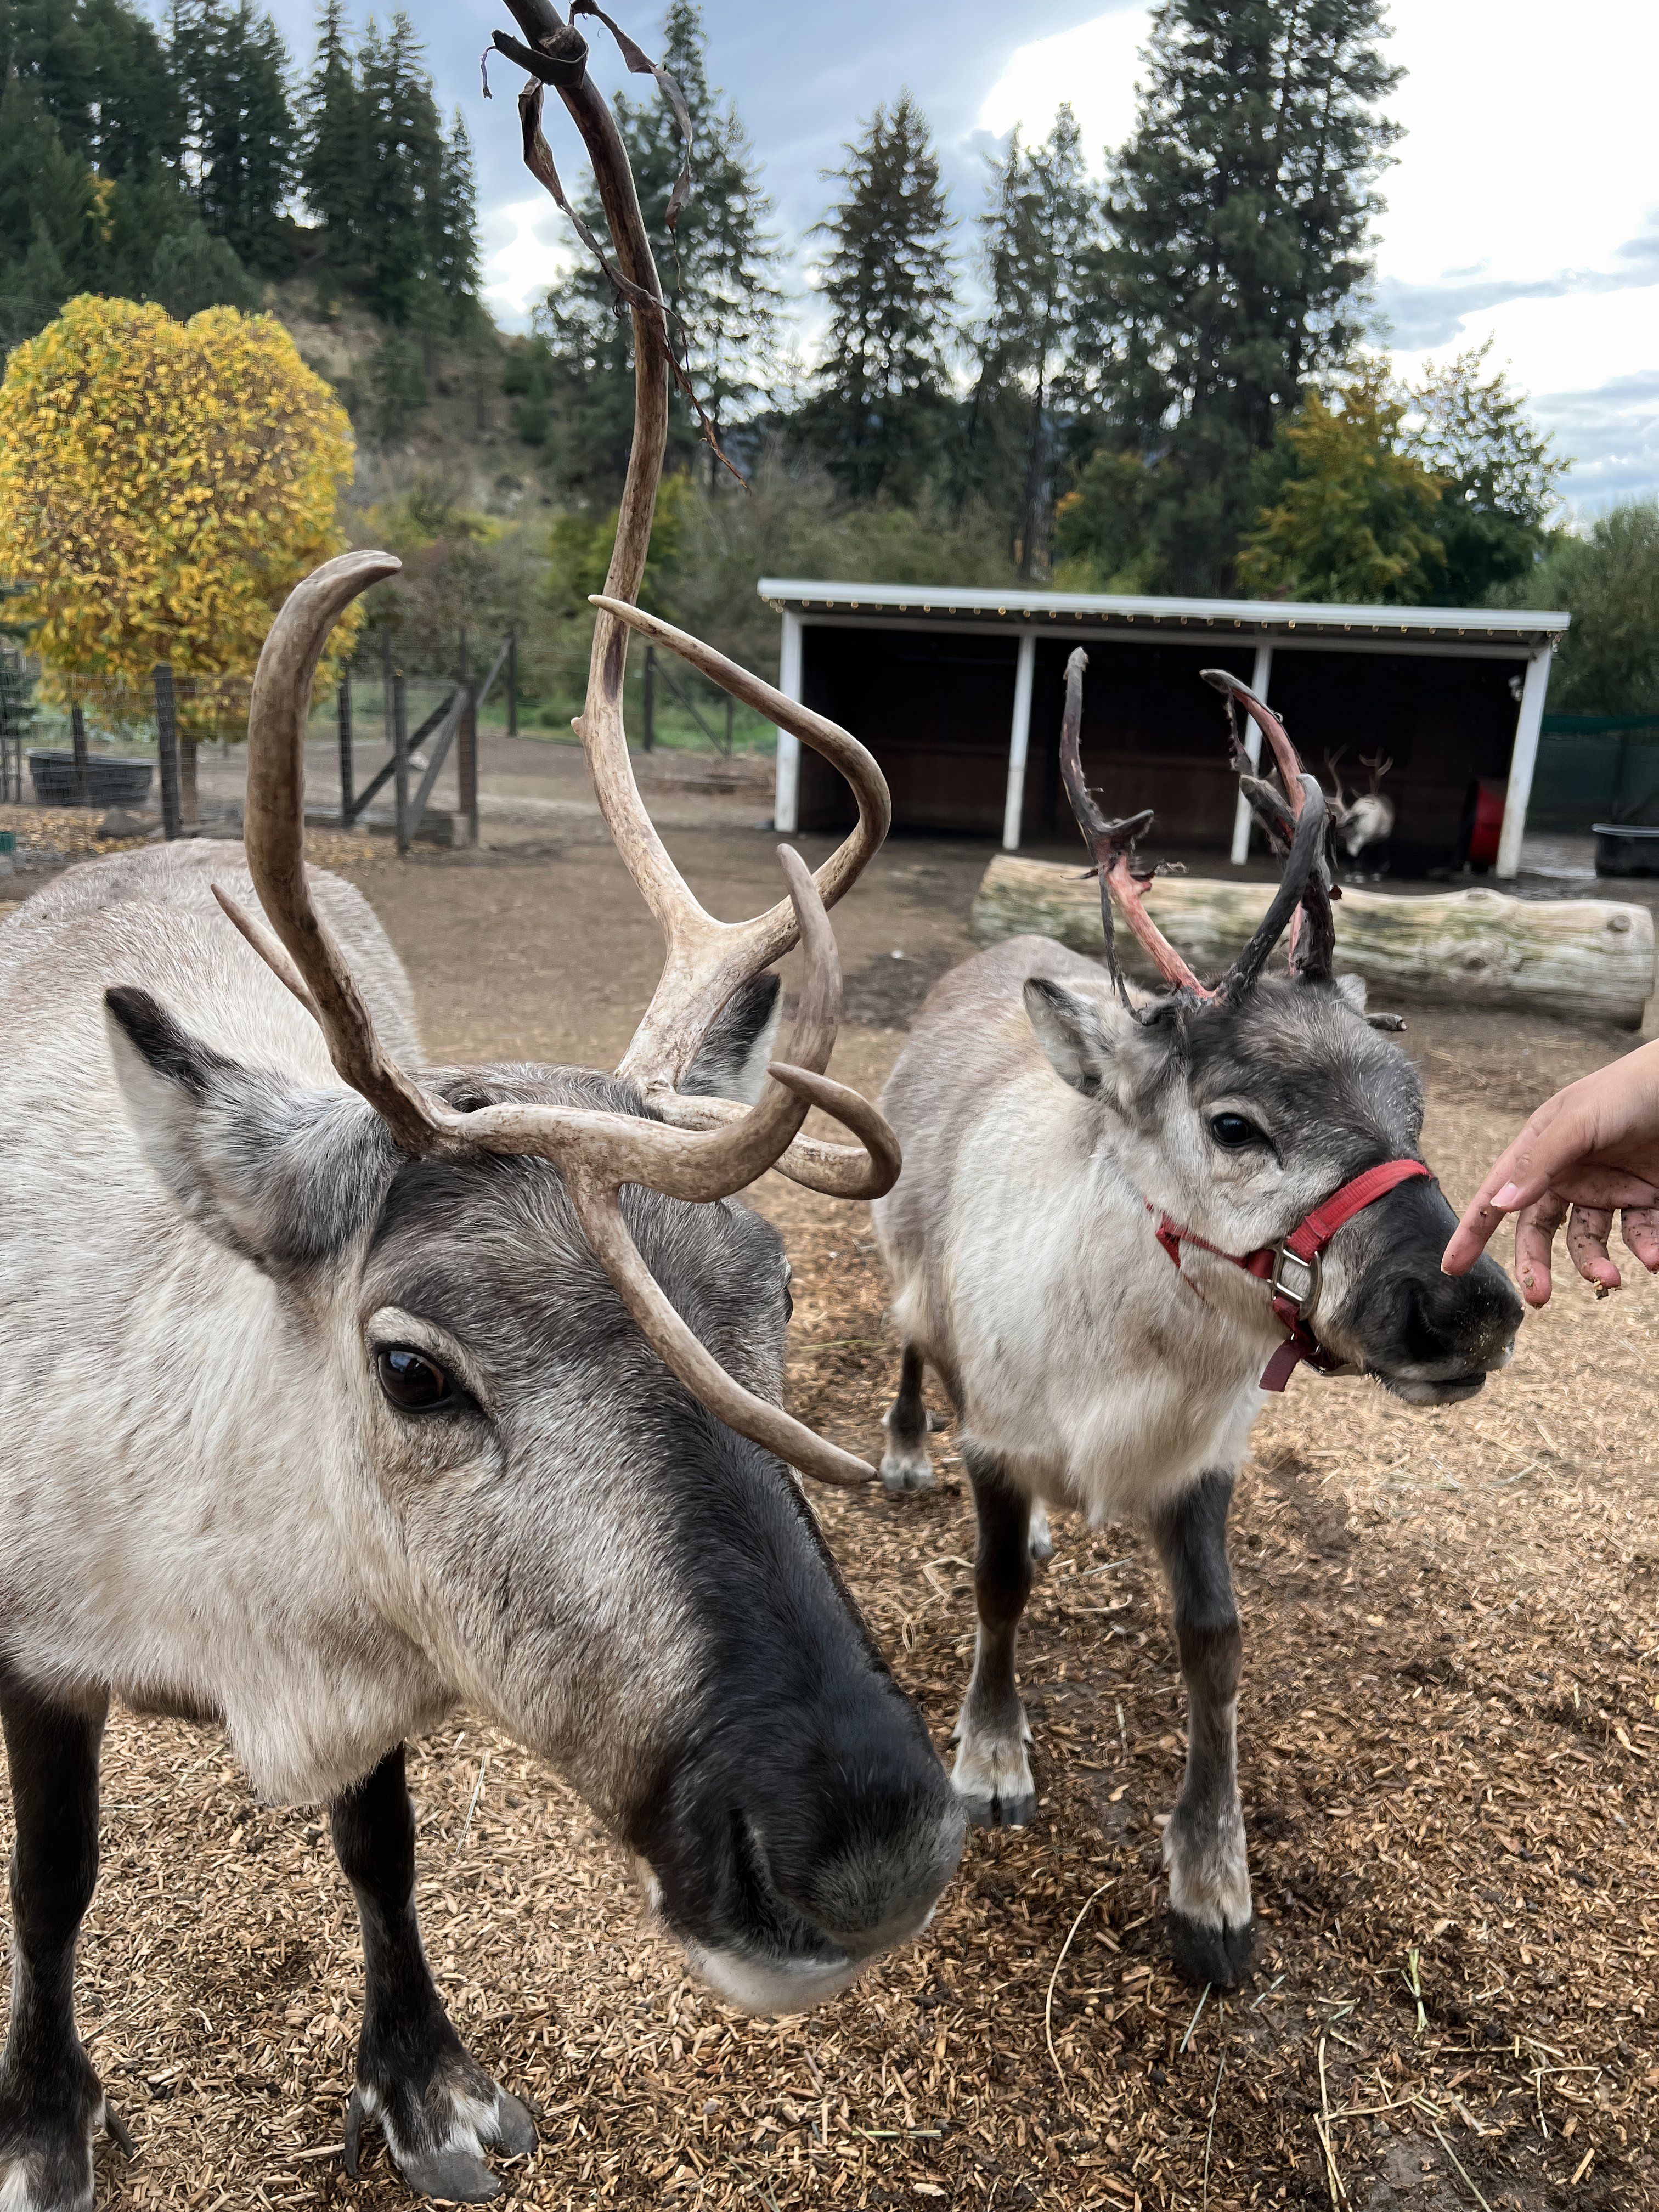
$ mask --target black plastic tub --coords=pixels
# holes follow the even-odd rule
[[[1595,840],[1595,862],[1597,877],[1620,878],[1659,878],[1659,825],[1595,823],[1592,825]]]
[[[88,803],[94,807],[141,805],[149,794],[154,764],[146,761],[92,756],[87,760]],[[43,806],[71,807],[81,803],[73,753],[67,751],[30,750],[27,757],[36,803]]]

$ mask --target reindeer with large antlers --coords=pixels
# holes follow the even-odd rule
[[[663,978],[616,1078],[552,1066],[429,1067],[421,1059],[407,981],[365,903],[303,862],[303,736],[317,660],[349,600],[397,563],[375,552],[332,561],[292,593],[262,653],[250,711],[246,848],[202,843],[88,864],[31,900],[0,929],[0,1133],[6,1194],[0,1227],[0,1699],[15,1807],[11,2027],[0,2062],[0,2204],[6,2212],[88,2212],[97,2129],[120,2130],[75,2032],[73,1952],[97,1871],[98,1747],[109,1699],[219,1723],[262,1795],[331,1804],[333,1841],[360,1907],[368,1980],[345,2156],[374,2122],[410,2186],[453,2202],[495,2194],[485,2154],[532,2149],[533,2119],[459,2044],[421,1951],[403,1745],[463,1698],[558,1766],[632,1850],[653,1903],[714,1988],[754,2009],[798,2010],[846,1986],[865,1960],[921,1929],[958,1856],[964,1820],[919,1715],[883,1666],[787,1466],[833,1483],[874,1474],[787,1416],[780,1404],[789,1269],[775,1231],[732,1198],[772,1165],[821,1191],[871,1196],[891,1186],[899,1155],[880,1114],[824,1073],[836,1029],[840,974],[825,907],[848,891],[886,831],[887,791],[854,739],[635,607],[663,448],[668,348],[659,293],[616,125],[563,27],[538,46],[590,149],[634,314],[639,420],[580,731],[607,820],[668,941]],[[695,902],[643,812],[621,720],[625,643],[634,629],[679,652],[836,763],[858,795],[859,825],[816,878],[786,851],[787,902],[742,926],[719,923]],[[768,1063],[779,957],[800,942],[806,977],[787,1058]],[[799,1134],[811,1104],[852,1131],[850,1146]]]
[[[1412,1064],[1365,1019],[1363,986],[1335,975],[1326,805],[1275,715],[1235,678],[1206,672],[1227,699],[1235,766],[1285,872],[1261,922],[1224,976],[1206,985],[1157,930],[1133,848],[1151,816],[1106,822],[1085,785],[1079,750],[1084,667],[1081,651],[1068,665],[1061,760],[1066,789],[1100,876],[1105,968],[1043,939],[1015,939],[969,961],[935,986],[881,1102],[905,1146],[905,1176],[873,1208],[903,1346],[882,1474],[894,1492],[931,1486],[922,1382],[930,1362],[957,1406],[979,1523],[976,1655],[956,1733],[955,1784],[975,1821],[1018,1825],[1035,1810],[1028,1729],[1016,1684],[1015,1640],[1049,1504],[1149,1525],[1170,1583],[1190,1717],[1186,1779],[1164,1838],[1176,1961],[1199,1982],[1235,1983],[1249,1962],[1253,1911],[1235,1748],[1242,1644],[1224,1545],[1229,1503],[1261,1399],[1303,1361],[1325,1374],[1366,1375],[1414,1405],[1467,1399],[1509,1358],[1521,1307],[1494,1263],[1454,1281],[1438,1266],[1455,1217],[1419,1158],[1422,1098]],[[1153,993],[1131,984],[1115,957],[1115,908],[1163,979]],[[1232,721],[1243,707],[1268,738],[1279,781],[1255,779]],[[1269,956],[1289,929],[1290,971],[1269,974]]]

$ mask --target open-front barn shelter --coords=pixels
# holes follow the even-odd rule
[[[1490,819],[1503,809],[1495,872],[1516,873],[1554,643],[1569,626],[1565,612],[1340,605],[763,580],[757,589],[781,617],[781,689],[853,731],[875,754],[892,789],[896,828],[998,838],[1006,848],[1073,836],[1057,763],[1066,660],[1079,644],[1091,655],[1081,745],[1085,772],[1109,815],[1155,808],[1159,842],[1244,862],[1251,825],[1227,761],[1221,703],[1199,672],[1218,665],[1246,679],[1275,707],[1316,773],[1335,754],[1344,778],[1364,784],[1361,755],[1391,760],[1385,788],[1396,805],[1392,865],[1408,874],[1455,868],[1468,860],[1479,793]],[[850,795],[833,769],[781,732],[775,818],[781,831],[838,829],[852,819]]]

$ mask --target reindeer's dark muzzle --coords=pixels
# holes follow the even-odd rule
[[[1488,1374],[1507,1364],[1523,1313],[1520,1298],[1501,1267],[1486,1256],[1463,1278],[1445,1276],[1439,1260],[1456,1218],[1437,1185],[1419,1180],[1401,1186],[1343,1234],[1356,1237],[1349,1258],[1354,1280],[1339,1322],[1344,1341],[1352,1346],[1364,1367],[1395,1394],[1416,1404],[1452,1403],[1479,1393]]]
[[[866,1960],[921,1932],[961,1854],[964,1816],[918,1714],[890,1680],[870,1668],[802,1705],[779,1694],[719,1715],[710,1733],[680,1760],[635,1826],[635,1843],[649,1864],[657,1901],[671,1929],[685,1944],[694,1969],[722,1996],[753,2012],[800,2012],[846,1988]]]

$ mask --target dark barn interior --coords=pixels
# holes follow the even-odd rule
[[[1461,865],[1476,783],[1485,781],[1501,797],[1510,770],[1527,648],[1518,643],[1515,658],[1461,658],[1454,652],[1324,649],[1275,637],[1268,693],[1309,765],[1329,787],[1327,757],[1334,755],[1350,795],[1368,787],[1362,754],[1392,761],[1384,788],[1398,811],[1389,859],[1393,872],[1419,875]],[[1036,635],[1021,838],[1027,848],[1071,844],[1076,836],[1060,783],[1058,747],[1066,659],[1078,643],[1090,652],[1082,748],[1086,773],[1110,815],[1156,810],[1149,842],[1194,854],[1226,855],[1233,836],[1237,785],[1228,763],[1224,707],[1199,674],[1210,665],[1252,678],[1256,639],[1212,634],[1203,641],[1067,624],[1060,635]],[[1018,629],[840,620],[803,624],[800,690],[806,703],[856,733],[878,759],[891,788],[896,831],[1001,837],[1018,649]],[[846,787],[814,753],[801,753],[797,825],[804,830],[841,830],[854,818]]]
[[[1083,641],[1089,654],[1080,749],[1085,775],[1109,817],[1131,816],[1151,805],[1156,816],[1149,837],[1188,849],[1225,854],[1231,843],[1238,784],[1229,763],[1225,708],[1220,696],[1200,680],[1200,670],[1214,665],[1249,681],[1255,659],[1253,647],[1063,639],[1037,641],[1023,817],[1027,842],[1038,844],[1078,838],[1060,778],[1059,749],[1066,664],[1076,642]]]
[[[1393,760],[1384,787],[1398,809],[1389,858],[1395,872],[1418,874],[1459,864],[1471,788],[1478,779],[1503,787],[1508,777],[1525,659],[1459,659],[1450,656],[1291,651],[1275,649],[1270,697],[1309,766],[1329,788],[1326,756],[1342,752],[1338,765],[1350,794],[1367,787],[1360,755]]]
[[[1000,837],[1002,830],[1018,647],[1017,635],[811,625],[804,636],[803,697],[805,703],[855,733],[878,760],[892,793],[895,829]],[[849,826],[855,816],[849,791],[839,775],[814,753],[802,753],[799,827],[827,830]]]

